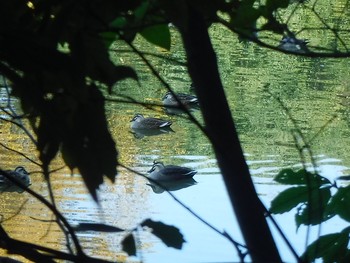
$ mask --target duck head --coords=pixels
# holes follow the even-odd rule
[[[154,162],[151,169],[147,172],[150,173],[151,173],[155,171],[158,171],[164,168],[164,164],[161,162],[154,161]]]

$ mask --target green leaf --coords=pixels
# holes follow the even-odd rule
[[[331,184],[329,180],[317,174],[311,173],[305,170],[306,169],[301,169],[297,171],[296,172],[289,168],[281,170],[278,174],[274,179],[277,182],[282,184],[293,185],[304,185],[308,184],[309,185],[317,188],[321,185],[326,184]]]
[[[112,21],[109,25],[112,29],[120,29],[126,26],[127,24],[127,19],[125,17],[119,16],[117,18]]]
[[[298,185],[305,184],[305,174],[296,172],[289,168],[285,169],[284,169],[277,174],[274,179],[277,182],[283,184]]]
[[[303,262],[312,262],[318,258],[322,258],[324,263],[341,262],[345,262],[344,257],[350,252],[346,249],[349,241],[348,233],[344,232],[340,233],[330,234],[322,236],[314,242],[308,246],[306,250],[302,256]]]
[[[326,211],[326,207],[331,197],[330,187],[324,187],[324,188],[312,190],[312,191],[309,190],[307,194],[307,201],[298,211],[295,217],[297,228],[302,224],[307,225],[314,225],[319,224],[324,221],[330,218],[325,211]]]
[[[123,240],[121,244],[122,244],[122,250],[126,252],[129,256],[136,256],[136,247],[134,237],[132,234],[128,234]]]
[[[100,35],[106,47],[109,48],[112,44],[117,38],[117,36],[115,32],[113,32],[107,31],[109,32],[104,32],[100,33]]]
[[[231,12],[231,19],[230,24],[240,32],[244,36],[254,37],[254,31],[255,33],[257,21],[262,14],[260,9],[257,9],[254,5],[255,1],[247,0],[249,1],[244,1],[240,2],[239,9],[235,12]]]
[[[298,187],[294,187],[287,189],[279,194],[279,195],[272,200],[270,210],[271,213],[278,214],[290,211],[292,209],[298,206],[299,204],[307,202],[308,198],[308,190],[306,186],[300,186]]]
[[[162,25],[157,25],[148,27],[141,31],[140,34],[149,42],[170,51],[171,39],[170,33],[168,25],[164,24],[160,24]]]
[[[181,249],[183,244],[185,241],[182,234],[180,233],[179,229],[173,226],[170,226],[165,224],[161,222],[156,222],[149,219],[148,219],[141,223],[141,226],[146,227],[152,229],[152,233],[163,241],[163,243],[167,245],[168,247],[172,247],[177,249]]]
[[[331,215],[332,214],[336,214],[338,215],[345,220],[349,222],[350,222],[350,208],[349,210],[350,204],[350,185],[347,186],[338,188],[337,192],[333,195],[327,208],[327,213]]]
[[[136,20],[137,21],[141,21],[143,19],[147,12],[150,5],[150,2],[148,1],[142,1],[140,5],[135,9],[134,13]]]

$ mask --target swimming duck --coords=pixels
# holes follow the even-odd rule
[[[166,166],[161,162],[156,162],[156,160],[153,164],[152,168],[148,171],[149,175],[149,179],[150,178],[158,182],[162,182],[177,181],[191,178],[198,172],[194,170],[186,167],[177,166],[173,165],[166,165]]]
[[[27,187],[31,184],[31,180],[30,179],[29,174],[25,169],[25,168],[21,166],[17,166],[14,171],[10,170],[5,171],[15,179]],[[0,174],[0,191],[3,192],[5,191],[10,192],[23,192],[24,190],[19,186],[15,184],[10,180],[2,174]]]
[[[160,129],[170,127],[172,124],[172,122],[170,121],[157,118],[150,117],[146,118],[141,114],[136,114],[131,121],[131,128],[134,129],[138,129],[142,130],[143,129],[147,130],[148,129]]]
[[[177,93],[176,96],[181,102],[184,106],[189,107],[198,106],[198,99],[196,96],[183,93]],[[162,99],[163,103],[164,106],[169,107],[174,107],[179,106],[179,104],[175,97],[171,92],[167,92]]]

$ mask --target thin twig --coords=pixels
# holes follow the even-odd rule
[[[28,157],[28,156],[21,152],[17,150],[11,148],[7,146],[1,142],[0,141],[0,146],[1,146],[6,149],[15,153],[22,156],[29,161],[34,164],[40,167],[41,167],[41,164]]]
[[[154,76],[166,87],[168,91],[170,91],[175,98],[179,104],[181,108],[187,115],[192,122],[193,123],[206,135],[207,135],[206,129],[202,126],[198,120],[196,119],[179,99],[168,83],[162,78],[158,72],[145,57],[133,44],[127,41],[125,41],[136,54],[143,60],[146,65],[151,71]]]
[[[213,230],[220,235],[224,237],[230,241],[234,246],[236,248],[237,252],[240,256],[240,258],[244,258],[244,254],[241,250],[241,248],[247,248],[246,246],[235,241],[233,239],[227,232],[223,231],[223,232],[218,229],[205,220],[196,213],[189,207],[187,206],[182,202],[164,186],[157,181],[147,176],[120,163],[119,164],[120,166],[129,171],[133,173],[141,176],[145,178],[151,182],[151,183],[156,185],[165,190],[173,199],[176,202],[185,209],[191,214],[207,226]]]
[[[309,156],[314,172],[320,177],[324,177],[317,173],[317,164],[311,149],[311,142],[317,138],[325,129],[336,117],[335,115],[325,123],[315,134],[310,140],[307,140],[298,125],[296,121],[291,114],[289,110],[284,104],[280,98],[276,97],[270,92],[267,90],[268,93],[275,98],[289,118],[292,122],[295,128],[295,133],[294,131],[293,136],[295,143],[295,145],[299,152],[299,155],[302,161],[303,167],[305,170],[307,169],[306,164],[306,160],[304,150],[306,150]],[[311,200],[311,195],[312,191],[317,190],[311,188],[310,180],[308,176],[306,176],[306,181],[309,188],[308,190],[309,200]],[[310,234],[311,228],[308,224],[307,230],[307,234],[305,242],[305,246],[307,247],[309,243]],[[320,223],[318,229],[318,238],[321,235],[322,223]],[[320,202],[322,202],[322,195],[319,195]],[[311,213],[312,208],[308,208],[308,212]],[[325,212],[323,211],[322,215]],[[317,189],[319,189],[319,185],[318,187]]]
[[[81,247],[78,239],[73,229],[68,222],[64,216],[57,210],[56,206],[53,205],[49,202],[43,197],[29,188],[19,181],[15,179],[5,171],[0,169],[0,173],[4,176],[10,181],[17,186],[21,188],[37,199],[50,209],[63,224],[70,234],[77,250],[78,255],[83,255],[84,253]]]

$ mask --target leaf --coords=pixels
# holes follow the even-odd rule
[[[301,169],[296,172],[289,168],[281,170],[278,174],[274,179],[277,182],[282,184],[293,185],[304,185],[308,184],[308,185],[317,187],[317,189],[320,185],[327,184],[331,184],[329,180],[317,174],[311,173],[305,170],[306,169]]]
[[[348,233],[344,232],[339,233],[330,234],[319,237],[316,241],[309,245],[306,250],[302,256],[303,262],[312,262],[318,258],[322,258],[324,263],[341,262],[347,262],[344,259],[345,255],[349,253],[347,249],[347,245],[349,241]]]
[[[296,207],[301,203],[305,203],[308,199],[308,194],[307,196],[308,191],[306,186],[301,186],[297,187],[294,187],[287,189],[279,194],[278,196],[273,199],[271,203],[270,212],[275,214],[279,214],[290,211],[292,209]]]
[[[305,178],[303,174],[294,172],[292,169],[288,168],[286,169],[284,169],[277,174],[274,179],[277,182],[283,184],[289,184],[293,185],[298,184],[305,184]]]
[[[121,244],[122,244],[122,250],[126,252],[129,256],[136,256],[136,247],[134,237],[132,234],[128,234],[123,240]]]
[[[124,79],[129,78],[131,78],[137,81],[138,81],[138,78],[136,73],[133,68],[126,66],[115,66],[114,70],[115,78],[114,76],[114,81],[117,82]],[[109,85],[108,90],[109,94],[112,94],[112,85]]]
[[[136,22],[138,22],[142,20],[145,16],[149,8],[150,4],[150,2],[148,1],[142,1],[140,5],[135,9],[134,13],[136,20]]]
[[[170,226],[165,224],[161,222],[156,222],[149,219],[147,219],[141,223],[141,226],[146,227],[152,229],[152,233],[163,241],[163,243],[167,245],[168,247],[172,247],[177,249],[181,249],[183,244],[185,241],[182,234],[180,233],[179,229],[173,226]]]
[[[266,4],[266,8],[272,13],[273,12],[279,8],[287,8],[290,2],[289,0],[267,0]]]
[[[157,25],[148,27],[141,31],[140,34],[149,42],[163,48],[167,50],[170,50],[171,42],[171,38],[169,28],[167,24],[160,24],[162,25]]]
[[[48,107],[46,107],[47,111],[42,113],[42,115],[40,119],[40,123],[37,131],[38,143],[37,147],[40,154],[40,158],[41,162],[45,165],[49,165],[51,161],[56,155],[58,152],[61,138],[59,138],[59,134],[56,119],[57,121],[57,116],[54,115]]]
[[[254,35],[256,28],[257,21],[262,14],[260,9],[257,9],[254,5],[254,1],[249,0],[245,1],[242,1],[239,6],[239,7],[236,12],[230,12],[231,18],[230,24],[239,31],[242,36],[245,36],[254,37]]]
[[[117,66],[110,60],[109,53],[106,46],[106,42],[102,37],[94,36],[87,35],[82,34],[79,38],[74,39],[70,44],[72,56],[77,64],[84,65],[84,71],[79,72],[85,76],[89,77],[93,80],[101,81],[109,87],[113,86],[117,82],[126,78],[131,78],[138,81],[137,73],[130,67],[124,66]]]
[[[118,16],[117,18],[112,21],[109,25],[112,29],[120,29],[126,26],[127,24],[127,20],[126,18],[122,16]]]
[[[82,175],[84,182],[95,201],[97,201],[97,196],[96,191],[99,185],[103,183],[103,175],[107,176],[113,183],[116,175],[117,158],[118,154],[112,137],[108,129],[104,107],[104,99],[100,91],[94,86],[87,86],[88,97],[84,103],[79,104],[76,111],[72,116],[70,121],[66,123],[66,127],[61,149],[63,158],[65,162],[72,169],[77,167]]]
[[[346,175],[344,176],[340,176],[335,179],[337,180],[350,180],[350,175]]]
[[[90,231],[107,232],[122,232],[126,230],[124,230],[110,225],[95,223],[81,223],[74,227],[75,232],[76,231]]]
[[[319,224],[324,221],[330,218],[326,212],[326,207],[331,197],[330,187],[324,187],[326,188],[316,189],[312,191],[309,190],[307,194],[307,201],[304,206],[300,207],[295,217],[296,223],[298,228],[301,224],[308,225],[314,225]]]
[[[117,38],[117,36],[115,32],[107,31],[108,32],[104,32],[100,33],[100,37],[101,37],[107,49],[108,48],[112,45],[112,44]]]
[[[340,216],[343,219],[349,222],[350,222],[350,208],[349,210],[350,204],[350,185],[347,186],[338,188],[337,192],[333,195],[327,208],[328,215],[329,214],[336,214]]]

